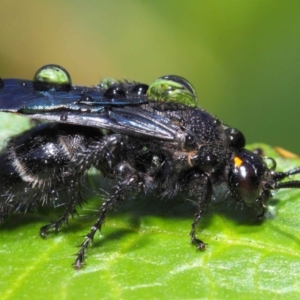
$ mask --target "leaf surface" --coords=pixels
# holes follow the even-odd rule
[[[194,204],[182,199],[169,200],[154,199],[150,196],[130,201],[115,212],[109,214],[101,235],[96,235],[93,246],[88,249],[88,258],[85,267],[77,272],[71,266],[79,245],[95,220],[95,209],[101,205],[101,199],[93,196],[79,213],[86,216],[71,219],[69,226],[64,226],[59,234],[51,234],[45,239],[39,238],[39,228],[57,218],[62,210],[45,209],[40,213],[30,213],[10,217],[0,228],[0,283],[1,299],[148,299],[220,299],[238,297],[242,299],[262,299],[271,298],[278,299],[284,296],[291,299],[299,298],[300,242],[299,236],[300,220],[300,190],[283,190],[276,193],[270,201],[267,216],[260,222],[252,211],[224,203],[213,203],[199,224],[198,235],[208,244],[206,252],[196,251],[194,246],[189,243],[189,233],[195,209]],[[286,170],[300,165],[300,159],[283,159],[270,147],[257,143],[252,148],[262,147],[266,155],[276,158],[279,170]],[[12,133],[2,130],[3,140]]]

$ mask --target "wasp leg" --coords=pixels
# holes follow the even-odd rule
[[[192,224],[192,229],[190,233],[191,238],[191,242],[196,245],[198,250],[205,250],[206,244],[201,240],[196,237],[196,228],[198,223],[210,201],[212,197],[212,188],[210,180],[205,174],[201,174],[196,183],[193,184],[197,184],[198,188],[196,194],[197,192],[198,198],[198,207],[199,207],[198,211],[195,215],[194,217],[194,221]],[[192,181],[191,184],[193,185]],[[199,182],[200,179],[200,184]]]
[[[70,169],[74,169],[80,172],[87,170],[93,167],[99,168],[100,171],[106,173],[104,166],[110,170],[113,164],[117,164],[120,159],[118,156],[122,147],[126,143],[126,139],[119,134],[112,134],[107,136],[102,136],[101,139],[92,141],[84,150],[74,156],[70,165],[69,166]]]
[[[118,171],[124,174],[125,179],[116,186],[114,194],[109,197],[101,206],[99,210],[100,215],[96,222],[92,225],[90,232],[85,236],[85,240],[83,242],[80,246],[80,249],[76,255],[75,261],[73,265],[76,269],[80,269],[82,267],[85,256],[86,250],[88,248],[89,244],[93,242],[94,236],[97,230],[101,231],[102,226],[105,220],[108,210],[114,208],[125,200],[127,192],[132,190],[135,194],[141,192],[143,188],[143,183],[137,171],[128,164],[127,163],[123,163],[118,166]]]
[[[71,183],[69,188],[68,189],[68,194],[70,194],[70,201],[69,201],[65,210],[62,216],[56,221],[52,223],[45,225],[40,228],[40,236],[44,238],[45,238],[48,232],[52,229],[56,232],[61,228],[64,223],[68,224],[68,220],[70,215],[73,217],[77,213],[76,208],[77,205],[82,206],[83,200],[81,193],[81,181],[82,181],[81,177],[76,179],[74,179],[72,183]]]
[[[109,135],[101,138],[103,139],[93,141],[83,150],[72,157],[71,161],[68,165],[64,166],[64,172],[65,176],[70,176],[75,172],[77,173],[72,180],[67,181],[65,177],[64,181],[66,182],[61,182],[61,185],[68,186],[67,191],[69,200],[64,213],[58,220],[54,222],[41,227],[40,232],[41,237],[46,237],[47,232],[52,229],[57,232],[61,227],[64,223],[68,223],[68,219],[71,214],[72,218],[76,213],[76,205],[82,206],[83,200],[81,193],[82,178],[82,174],[87,170],[93,166],[106,163],[110,164],[113,155],[112,153],[114,149],[120,145],[121,141],[121,135]]]

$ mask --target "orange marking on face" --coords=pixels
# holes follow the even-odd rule
[[[233,160],[234,160],[234,163],[236,167],[240,167],[243,163],[243,160],[237,156],[235,156]]]

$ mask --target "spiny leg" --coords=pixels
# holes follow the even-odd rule
[[[191,238],[191,242],[196,245],[198,250],[204,250],[206,246],[206,244],[201,240],[196,237],[196,228],[199,221],[203,214],[211,199],[212,195],[212,188],[211,183],[208,177],[204,174],[203,175],[202,173],[201,178],[198,178],[197,186],[199,187],[198,190],[198,195],[199,199],[198,204],[199,209],[197,213],[195,214],[193,223],[192,224],[192,229],[190,233]]]
[[[80,246],[80,249],[76,255],[75,261],[73,265],[76,269],[80,269],[82,267],[86,251],[90,243],[92,243],[95,234],[97,230],[101,231],[102,226],[105,220],[108,210],[113,208],[125,200],[126,193],[130,190],[134,191],[135,193],[139,193],[141,190],[141,186],[142,184],[139,179],[140,179],[136,171],[127,164],[121,164],[119,167],[123,172],[125,168],[126,170],[127,179],[123,181],[117,186],[115,191],[113,195],[108,198],[101,206],[99,210],[100,212],[100,216],[91,228],[90,232],[85,236],[85,240],[83,242]],[[130,177],[128,175],[130,171]]]
[[[70,199],[62,216],[56,221],[52,223],[45,225],[40,228],[40,236],[44,238],[45,238],[50,229],[54,229],[56,233],[61,227],[64,223],[68,223],[68,219],[71,214],[72,216],[77,213],[76,210],[76,205],[80,205],[84,202],[83,201],[81,193],[81,183],[82,179],[81,176],[72,181],[69,188],[68,189],[68,195]]]
[[[85,149],[81,149],[72,157],[71,161],[68,165],[64,166],[63,173],[66,176],[71,176],[76,172],[75,178],[71,181],[66,181],[67,179],[62,176],[60,184],[64,186],[68,186],[68,194],[69,200],[67,206],[63,215],[57,221],[50,224],[44,226],[40,228],[40,236],[45,237],[47,232],[53,228],[56,232],[64,223],[68,223],[68,219],[70,215],[76,214],[76,205],[81,205],[83,201],[81,193],[82,174],[88,169],[92,166],[98,165],[101,162],[106,162],[110,163],[111,154],[114,149],[120,145],[122,137],[116,134],[117,135],[111,135],[105,136],[98,140],[93,140],[87,145]]]

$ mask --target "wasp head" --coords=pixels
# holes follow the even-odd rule
[[[281,181],[291,175],[300,174],[300,167],[284,172],[276,172],[276,163],[274,159],[268,157],[262,158],[258,155],[245,149],[241,149],[233,158],[232,164],[229,175],[229,184],[233,197],[239,201],[241,201],[248,206],[256,208],[260,215],[263,215],[268,201],[272,195],[271,191],[287,188],[296,188],[300,189],[300,181],[298,180],[282,182]]]

